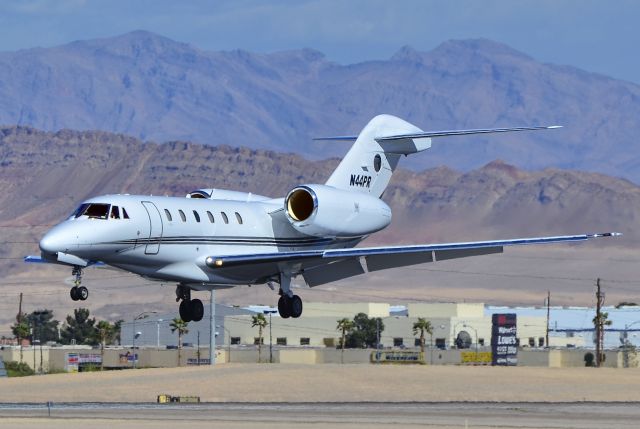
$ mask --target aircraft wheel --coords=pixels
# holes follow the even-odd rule
[[[290,309],[291,317],[296,318],[300,317],[302,313],[303,309],[303,305],[302,301],[300,297],[296,295],[294,295],[289,301],[289,305]]]
[[[76,295],[78,299],[83,301],[87,299],[89,295],[89,292],[87,288],[83,286],[81,286],[77,288],[77,290]]]
[[[182,300],[179,306],[179,311],[180,317],[183,321],[188,323],[192,320],[191,316],[190,301],[184,300]]]
[[[204,307],[202,301],[198,299],[194,299],[190,301],[190,303],[189,307],[191,319],[195,322],[202,320],[204,313]]]
[[[283,295],[279,298],[278,303],[278,311],[281,317],[285,319],[291,317],[290,301],[286,295]]]
[[[77,287],[72,287],[70,290],[70,296],[73,301],[77,301],[79,300],[78,291]]]

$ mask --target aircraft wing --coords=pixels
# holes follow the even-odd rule
[[[222,270],[245,269],[251,266],[259,265],[265,268],[272,267],[275,273],[286,267],[294,274],[301,274],[308,285],[312,287],[368,272],[430,262],[497,253],[502,253],[504,246],[577,242],[604,237],[614,237],[622,234],[616,233],[600,233],[562,236],[542,237],[455,243],[359,248],[302,251],[224,256],[205,259],[208,267]]]

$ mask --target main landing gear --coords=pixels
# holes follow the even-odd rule
[[[278,311],[281,317],[286,319],[290,317],[297,318],[301,316],[303,309],[303,304],[301,298],[293,293],[291,290],[291,276],[286,273],[280,273],[280,288],[279,293],[280,297],[278,301]]]
[[[297,318],[301,316],[302,312],[303,306],[301,298],[297,295],[292,295],[290,298],[288,295],[282,294],[278,301],[278,311],[281,317],[286,319],[290,317]]]
[[[204,311],[204,306],[201,300],[197,299],[191,299],[191,289],[182,285],[178,285],[176,289],[176,301],[180,301],[179,310],[180,318],[185,322],[190,322],[192,321],[197,322],[203,319]]]
[[[88,288],[81,286],[82,274],[82,268],[78,266],[74,266],[72,273],[75,277],[74,284],[70,291],[70,296],[73,301],[83,300],[82,301],[87,299],[89,295]]]

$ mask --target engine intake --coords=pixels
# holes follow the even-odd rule
[[[329,186],[316,184],[299,186],[290,191],[285,199],[285,211],[288,219],[292,226],[298,231],[309,235],[327,237],[356,237],[370,234],[386,227],[391,222],[391,210],[381,199],[363,193],[339,189]]]
[[[299,187],[290,192],[289,196],[287,198],[287,214],[295,221],[303,221],[308,219],[317,209],[317,198],[311,189],[304,187]]]

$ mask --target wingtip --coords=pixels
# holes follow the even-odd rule
[[[548,126],[547,129],[559,129],[564,127],[561,125],[551,125],[553,126]]]
[[[592,234],[588,235],[589,238],[593,238],[610,237],[620,237],[624,234],[617,232],[609,232],[605,233],[600,233]]]

